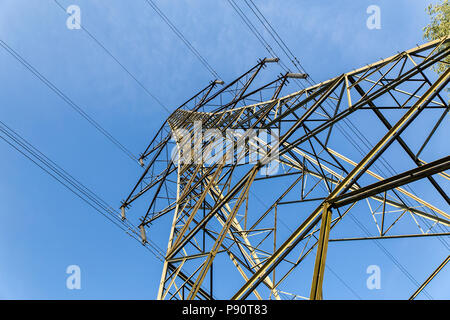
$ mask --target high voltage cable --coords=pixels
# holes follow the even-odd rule
[[[240,8],[234,1],[235,0],[227,0],[232,7],[255,36],[261,43],[269,53],[275,57],[277,56],[271,47],[264,38],[258,31],[245,14]]]
[[[340,282],[351,292],[360,300],[362,300],[361,296],[352,289],[337,273],[327,264],[325,264],[325,266]]]
[[[148,95],[170,114],[171,113],[165,105],[153,94],[147,89],[141,81],[137,79],[137,78],[129,69],[112,54],[110,50],[108,50],[87,28],[83,26],[85,25],[80,24],[81,29],[86,32],[86,34],[104,50],[122,69],[146,92],[147,96]],[[70,16],[70,14],[66,12],[66,10],[57,0],[53,0],[56,5],[63,10],[66,14]]]
[[[227,0],[228,2],[239,16],[263,46],[269,53],[271,56],[280,58],[278,55],[257,29],[251,21],[247,16],[236,3],[234,0]],[[289,67],[280,59],[278,63],[283,70],[287,73],[290,72]],[[293,79],[296,84],[301,88],[305,89],[306,88],[304,84],[298,81],[298,79]]]
[[[220,79],[220,77],[216,71],[211,66],[208,62],[198,51],[186,37],[182,33],[170,20],[160,9],[152,0],[144,0],[160,17],[170,28],[175,34],[188,48],[198,59],[202,64],[216,79]]]
[[[413,275],[411,275],[405,267],[392,255],[389,250],[384,247],[382,243],[381,243],[376,239],[372,239],[375,243],[386,255],[398,268],[400,270],[408,277],[410,281],[416,285],[418,287],[420,287],[420,283],[415,279]],[[349,215],[355,223],[368,237],[372,236],[365,226],[355,217],[350,213],[349,214]],[[423,291],[428,298],[432,300],[434,298],[424,289]]]
[[[5,135],[0,134],[0,138],[53,178],[103,216],[135,240],[141,243],[135,226],[127,220],[123,221],[120,217],[120,213],[109,205],[97,195],[89,189],[67,172],[46,156],[12,129],[0,120],[0,132]],[[143,247],[156,257],[159,261],[164,262],[164,255],[162,249],[150,239],[149,238]]]
[[[138,234],[135,227],[128,221],[122,221],[120,217],[120,213],[109,205],[96,194],[72,176],[21,136],[16,132],[5,124],[4,122],[0,121],[0,133],[0,138],[12,147],[70,191],[107,219],[112,223],[140,243]],[[150,241],[145,247],[157,258],[163,262],[163,257],[162,250],[155,244]]]
[[[244,0],[247,5],[258,19],[271,36],[282,50],[285,54],[291,61],[295,67],[297,67],[298,71],[306,73],[306,72],[302,67],[298,60],[289,48],[269,22],[255,4],[252,0],[250,0],[252,7],[247,0]],[[297,65],[297,61],[300,66],[300,69]]]
[[[90,116],[79,106],[43,75],[29,63],[18,53],[7,44],[7,43],[0,39],[0,45],[12,56],[24,66],[32,73],[42,82],[53,91],[73,109],[78,113],[94,127],[124,153],[131,159],[134,161],[138,161],[137,157],[128,149],[123,145],[96,121]]]

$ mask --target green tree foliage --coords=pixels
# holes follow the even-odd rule
[[[423,28],[424,34],[424,38],[430,41],[432,40],[441,39],[450,35],[450,6],[448,0],[444,0],[437,4],[431,4],[427,7],[427,11],[431,18],[431,23]],[[435,67],[435,71],[439,74],[445,71],[448,66],[450,62],[450,55],[445,58],[445,63],[440,63]],[[447,42],[446,47],[450,46]]]

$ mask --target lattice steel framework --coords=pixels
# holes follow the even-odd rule
[[[442,142],[443,133],[448,135],[448,95],[449,68],[438,76],[430,69],[448,57],[450,38],[442,40],[431,42],[287,95],[281,95],[289,82],[303,81],[305,75],[285,74],[262,86],[255,87],[256,79],[262,70],[277,59],[265,59],[228,85],[216,80],[174,111],[161,127],[140,158],[144,171],[121,207],[123,219],[138,219],[143,243],[151,240],[164,227],[163,219],[170,230],[157,299],[275,299],[308,297],[306,292],[291,292],[295,285],[287,285],[295,272],[310,272],[312,281],[309,298],[321,300],[328,241],[354,241],[370,239],[439,237],[446,247],[450,222],[448,189],[450,177],[445,171],[450,168],[449,144]],[[226,129],[265,129],[280,133],[277,145],[263,146],[272,150],[271,154],[261,154],[257,162],[251,164],[225,162],[225,156],[211,166],[204,163],[175,163],[170,159],[175,146],[186,142],[171,139],[174,129],[182,128],[198,135],[194,121],[201,121],[204,128],[214,128],[226,135]],[[374,237],[328,238],[352,212],[359,217],[370,216],[378,235]],[[247,147],[234,150],[234,157],[246,157],[254,142],[243,134],[231,141],[245,141]],[[315,254],[314,269],[298,269],[311,253]],[[275,174],[264,174],[268,160],[277,161],[279,168]],[[140,200],[147,205],[144,213],[137,215],[130,207]],[[214,285],[216,278],[230,285],[218,290]],[[207,141],[201,145],[202,152],[213,142]],[[230,292],[230,296],[217,296],[217,292]],[[366,139],[365,145],[354,142]],[[282,219],[290,220],[283,227]],[[273,157],[275,147],[278,151],[277,157]]]

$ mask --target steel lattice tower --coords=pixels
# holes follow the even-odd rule
[[[295,285],[289,284],[290,277],[297,272],[308,272],[311,285],[309,299],[321,299],[328,242],[370,239],[438,237],[446,241],[450,224],[448,188],[450,177],[446,172],[450,167],[449,144],[434,143],[443,134],[448,133],[448,96],[449,68],[438,77],[431,68],[448,60],[450,37],[425,44],[284,96],[282,92],[288,82],[298,81],[307,75],[285,74],[264,85],[255,88],[255,79],[269,63],[277,62],[276,58],[265,59],[229,84],[214,81],[174,111],[161,127],[140,158],[144,171],[121,207],[123,219],[137,220],[143,243],[154,240],[153,235],[164,227],[170,228],[157,299],[278,299],[307,296],[306,292],[291,292]],[[172,161],[171,156],[176,144],[190,143],[173,134],[178,129],[188,130],[193,136],[199,134],[196,121],[201,121],[203,129],[217,129],[226,137],[226,129],[257,130],[271,130],[279,133],[277,145],[261,145],[272,151],[251,164],[225,161],[225,155],[213,164]],[[378,235],[338,239],[330,237],[352,212],[359,217],[369,217]],[[233,150],[233,157],[245,157],[253,147],[247,135],[232,138],[231,143],[244,142],[244,148]],[[230,284],[230,296],[216,296],[214,280],[220,278]],[[369,137],[365,146],[355,143],[361,157],[356,158],[350,144],[342,141],[359,141],[362,135]],[[277,161],[278,172],[269,175],[264,170],[269,159]],[[413,296],[417,295],[448,260],[448,256],[434,273],[435,266],[430,266],[430,277]],[[309,256],[313,257],[313,268],[300,269]],[[289,219],[289,232],[281,224],[281,219]],[[200,151],[205,151],[212,142],[201,143]],[[140,214],[130,205],[140,206],[146,210]],[[381,174],[379,168],[390,167]],[[278,151],[277,157],[273,158],[275,147]],[[353,128],[349,134],[344,128]]]

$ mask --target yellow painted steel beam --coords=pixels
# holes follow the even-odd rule
[[[321,300],[323,296],[322,288],[326,263],[326,258],[331,222],[331,217],[332,213],[328,203],[323,204],[323,211],[322,215],[320,232],[318,245],[313,276],[312,283],[311,287],[310,300]]]
[[[187,298],[189,300],[194,299],[196,296],[207,273],[210,268],[213,261],[221,245],[233,222],[233,220],[237,213],[246,196],[250,189],[252,183],[257,173],[256,166],[250,176],[246,182],[246,186],[242,191],[240,196],[234,206],[233,210],[227,218],[226,222],[221,231],[215,242],[213,247],[204,263],[202,268]]]
[[[410,300],[414,300],[417,296],[428,284],[444,267],[449,261],[450,259],[450,254],[426,280],[414,293],[409,299]]]
[[[450,216],[444,211],[432,205],[420,198],[400,187],[394,189],[396,190],[403,194],[407,196],[433,211],[443,216],[447,219],[450,219]],[[327,148],[328,151],[335,156],[344,161],[356,167],[357,163],[333,150],[329,148]],[[384,180],[384,178],[377,174],[369,170],[365,172],[380,181]]]

